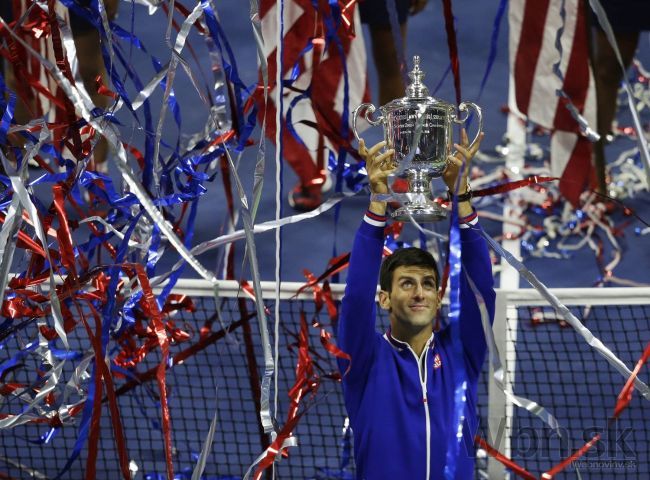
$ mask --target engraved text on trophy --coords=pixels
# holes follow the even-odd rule
[[[388,148],[395,148],[397,162],[399,162],[408,157],[413,147],[417,134],[419,138],[412,161],[421,164],[426,164],[431,173],[440,174],[444,168],[449,151],[448,124],[446,112],[438,109],[427,109],[423,114],[419,109],[413,108],[411,109],[400,109],[393,112],[388,116],[387,135]]]

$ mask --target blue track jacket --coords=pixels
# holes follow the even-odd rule
[[[376,310],[375,298],[383,247],[383,222],[368,213],[357,232],[351,254],[345,294],[342,301],[338,330],[338,346],[351,356],[350,372],[343,378],[344,400],[354,434],[354,450],[358,480],[408,480],[443,479],[454,404],[454,370],[451,340],[446,329],[434,333],[419,359],[409,345],[392,337],[389,332],[382,335],[375,330]],[[463,434],[463,441],[456,466],[456,479],[467,480],[473,478],[474,458],[473,438],[477,428],[477,383],[486,352],[486,345],[476,298],[464,276],[469,275],[483,296],[492,322],[494,315],[495,292],[487,244],[478,231],[481,227],[475,221],[461,225],[462,259],[460,322],[466,372],[469,380]],[[339,368],[343,374],[350,364],[340,359]]]

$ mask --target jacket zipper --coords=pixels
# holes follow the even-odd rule
[[[424,362],[421,362],[421,357],[420,360],[410,346],[408,347],[414,356],[418,366],[418,376],[422,390],[422,395],[425,413],[426,446],[426,480],[430,480],[430,417],[427,396],[427,358],[429,347],[429,343],[426,344],[424,354]],[[424,370],[424,375],[422,375],[422,370]]]

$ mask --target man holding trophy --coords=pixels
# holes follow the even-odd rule
[[[449,328],[434,331],[434,321],[441,303],[437,265],[431,253],[415,248],[398,249],[381,263],[387,210],[386,201],[391,198],[387,179],[392,174],[401,175],[409,181],[409,192],[401,196],[403,207],[394,212],[393,218],[432,221],[445,218],[445,211],[430,200],[430,180],[438,175],[442,177],[458,207],[461,245],[460,306],[460,333],[467,384],[461,447],[455,465],[455,479],[473,479],[474,458],[473,439],[478,425],[476,389],[486,351],[486,346],[477,299],[472,286],[481,294],[492,322],[495,296],[490,260],[486,243],[481,234],[477,216],[472,207],[468,180],[469,163],[478,150],[483,134],[479,132],[471,145],[464,129],[452,156],[451,123],[456,121],[454,108],[429,96],[421,81],[423,76],[416,59],[406,97],[395,100],[382,108],[380,120],[367,119],[375,124],[384,123],[386,140],[368,149],[362,139],[359,143],[359,153],[365,160],[372,196],[368,210],[355,236],[338,327],[338,346],[351,356],[351,364],[340,359],[345,402],[353,431],[357,478],[370,480],[391,479],[444,479],[449,440],[452,436],[455,399],[455,376],[458,366],[454,365]],[[380,283],[379,306],[388,312],[391,328],[383,335],[375,331],[375,297],[378,278]]]

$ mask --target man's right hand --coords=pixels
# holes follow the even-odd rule
[[[388,181],[388,177],[397,167],[393,161],[394,150],[390,149],[382,153],[378,152],[386,145],[385,141],[380,142],[368,149],[365,147],[365,142],[362,138],[359,143],[359,154],[365,160],[370,189],[372,193],[381,194],[385,194],[389,193]]]
[[[359,142],[359,153],[366,163],[366,169],[371,193],[376,194],[388,194],[390,190],[388,186],[388,176],[396,169],[397,165],[393,162],[394,150],[390,149],[382,153],[378,153],[386,145],[385,141],[380,142],[368,149],[365,147],[365,142],[362,138]],[[381,215],[386,215],[386,202],[371,201],[369,208],[372,212]]]

